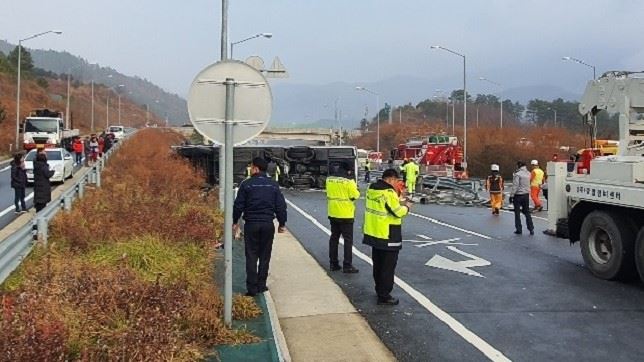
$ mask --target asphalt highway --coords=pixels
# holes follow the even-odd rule
[[[495,218],[486,208],[427,205],[415,204],[412,213],[403,222],[404,243],[396,271],[397,280],[392,294],[401,299],[397,307],[377,306],[371,272],[370,248],[361,244],[364,200],[359,200],[354,233],[354,265],[361,270],[357,275],[328,272],[400,361],[471,361],[486,360],[541,361],[564,360],[605,361],[631,361],[641,359],[644,349],[639,337],[644,333],[644,289],[641,283],[606,282],[595,278],[585,269],[578,245],[570,245],[567,240],[553,238],[542,233],[546,227],[545,212],[534,215],[536,234],[530,237],[524,225],[524,235],[514,236],[514,215],[506,212]],[[289,229],[324,268],[328,268],[328,224],[325,193],[285,191],[289,206]]]

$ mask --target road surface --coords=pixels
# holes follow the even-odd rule
[[[630,361],[641,359],[644,349],[639,337],[644,333],[644,289],[640,282],[626,283],[602,281],[594,277],[585,269],[578,245],[570,245],[567,240],[552,238],[541,233],[546,228],[545,211],[535,218],[536,235],[529,236],[524,224],[524,235],[515,237],[513,215],[506,212],[495,218],[485,208],[426,205],[416,205],[403,224],[404,243],[396,271],[397,283],[392,294],[400,299],[400,305],[393,307],[377,306],[371,273],[370,249],[361,244],[364,200],[359,200],[356,215],[354,265],[361,270],[357,276],[335,272],[329,273],[400,361],[475,361],[482,360],[545,361],[549,360]],[[285,191],[289,206],[289,229],[324,268],[328,268],[328,223],[324,193]]]

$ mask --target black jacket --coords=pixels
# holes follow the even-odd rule
[[[51,187],[49,179],[53,176],[54,172],[49,170],[49,166],[47,162],[43,161],[36,160],[33,162],[34,182],[34,204],[45,204],[51,201]]]
[[[267,177],[265,173],[254,175],[240,184],[237,196],[234,203],[233,219],[233,223],[237,223],[243,213],[245,222],[273,222],[274,217],[278,219],[279,226],[284,226],[287,220],[286,203],[278,184],[273,180]]]
[[[13,161],[11,163],[11,187],[15,189],[26,188],[27,184],[27,175],[25,170]]]

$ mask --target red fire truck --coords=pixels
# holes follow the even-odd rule
[[[410,139],[405,143],[400,145],[395,149],[391,151],[391,156],[396,164],[400,164],[406,159],[415,159],[421,169],[421,174],[445,177],[452,177],[456,179],[467,179],[467,173],[463,166],[463,152],[461,146],[459,145],[457,137],[448,135],[428,135],[430,136]]]

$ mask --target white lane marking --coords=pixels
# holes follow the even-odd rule
[[[468,230],[440,221],[436,219],[419,214],[415,213],[410,213],[408,214],[428,221],[429,221],[433,223],[466,233],[472,235],[480,237],[491,241],[492,237],[488,236]]]
[[[531,215],[533,219],[537,219],[547,221],[549,220],[547,218]],[[514,213],[515,212],[511,211],[501,209],[500,211],[505,212],[503,213],[508,213],[513,215]]]
[[[425,265],[431,267],[453,271],[477,277],[486,278],[478,272],[469,269],[469,268],[487,266],[491,265],[491,262],[460,250],[454,246],[447,246],[448,249],[461,255],[470,258],[470,260],[460,261],[457,262],[446,258],[438,254],[434,255]]]
[[[14,210],[14,205],[10,206],[1,212],[0,213],[0,217],[2,217],[4,216],[13,210]],[[25,197],[25,201],[28,201],[34,197],[33,192],[31,193]]]
[[[10,166],[6,166],[5,168],[1,169],[0,168],[0,172],[3,172],[10,169],[12,167]]]
[[[441,309],[424,295],[412,287],[403,280],[395,276],[394,282],[429,312],[446,325],[470,344],[481,352],[492,361],[499,362],[512,361],[480,337],[472,332],[456,319]],[[310,221],[327,235],[331,234],[330,230],[319,222],[315,218],[304,211],[288,199],[285,200],[288,204],[305,218]],[[351,251],[359,258],[369,264],[373,265],[371,258],[354,247]],[[342,238],[339,242],[343,244]]]
[[[432,238],[426,235],[421,234],[417,234],[417,236],[426,240],[432,240]]]
[[[461,240],[460,238],[453,238],[451,239],[442,240],[438,241],[416,240],[403,240],[403,242],[409,242],[417,244],[418,245],[414,245],[414,246],[419,248],[436,245],[453,245],[474,246],[478,246],[478,244],[470,243],[465,243],[455,242]]]

